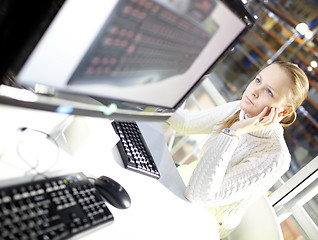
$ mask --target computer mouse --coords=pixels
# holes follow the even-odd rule
[[[101,176],[95,180],[95,186],[98,192],[104,198],[111,204],[115,207],[121,209],[125,209],[130,207],[131,201],[130,197],[126,190],[117,182],[114,180],[110,178],[105,176]]]

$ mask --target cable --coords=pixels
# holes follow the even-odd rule
[[[48,134],[42,131],[25,127],[20,127],[22,128],[17,129],[23,133],[31,133],[31,135],[37,134],[41,134],[39,136],[43,137],[43,136],[51,142],[56,146],[57,152],[55,159],[51,165],[46,169],[42,171],[39,171],[38,168],[40,164],[40,160],[38,155],[36,155],[35,164],[30,164],[30,160],[26,159],[24,155],[21,150],[21,146],[25,141],[26,140],[21,140],[17,143],[16,150],[17,154],[22,161],[30,168],[29,170],[25,171],[25,175],[28,175],[35,171],[36,175],[35,174],[34,178],[38,175],[40,175],[46,178],[45,173],[49,171],[52,167],[53,168],[58,161],[59,157],[59,151],[60,149],[55,139],[50,136],[50,134]]]

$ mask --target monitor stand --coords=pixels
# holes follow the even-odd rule
[[[59,147],[68,153],[72,155],[78,150],[87,138],[89,135],[89,129],[85,121],[84,117],[69,115],[68,117],[54,127],[52,131],[49,133],[51,137],[55,140]]]

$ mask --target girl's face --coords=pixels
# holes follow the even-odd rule
[[[274,63],[262,70],[248,86],[243,94],[240,106],[249,116],[255,116],[259,114],[265,107],[270,107],[268,108],[274,107],[278,109],[279,113],[283,113],[289,110],[285,107],[288,105],[287,99],[291,83],[287,74],[280,66]]]

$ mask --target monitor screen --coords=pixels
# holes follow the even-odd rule
[[[59,106],[71,106],[69,111],[73,113],[76,107],[83,110],[101,110],[99,103],[109,106],[115,106],[110,114],[139,115],[143,117],[152,116],[160,116],[167,117],[174,112],[199,83],[202,78],[225,52],[253,21],[249,15],[242,16],[232,10],[225,1],[209,0],[184,1],[178,0],[173,1],[169,0],[67,0],[65,2],[17,75],[17,80],[20,85],[29,87],[44,86],[48,89],[54,90],[54,97],[60,98],[52,108]],[[51,96],[40,95],[36,100],[38,104],[52,104]],[[68,104],[62,102],[70,97]],[[98,108],[94,108],[97,103]]]

